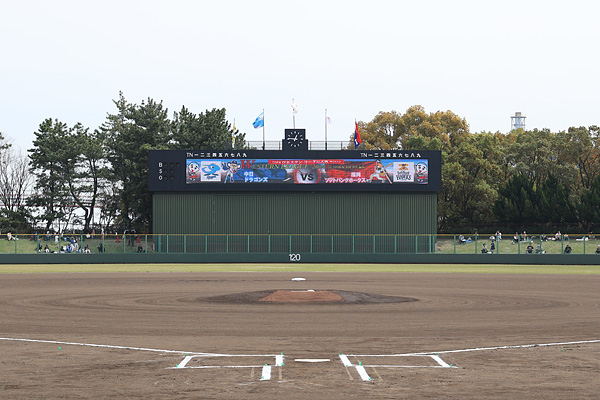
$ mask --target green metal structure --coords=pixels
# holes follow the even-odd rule
[[[153,233],[158,234],[376,234],[435,234],[437,230],[437,198],[434,192],[383,193],[331,192],[270,192],[182,193],[160,192],[153,195]]]

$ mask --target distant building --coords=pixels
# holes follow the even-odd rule
[[[521,112],[515,112],[515,116],[511,116],[511,130],[520,129],[518,128],[525,129],[525,121],[526,117],[524,114],[523,116]]]

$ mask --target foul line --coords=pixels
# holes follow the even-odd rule
[[[136,347],[125,346],[107,345],[86,343],[68,342],[62,341],[40,340],[34,339],[12,338],[0,337],[0,340],[11,341],[16,341],[40,343],[46,343],[66,345],[82,346],[113,349],[128,350],[146,351],[163,353],[186,354],[190,354],[207,356],[222,357],[226,357],[231,355],[211,353],[203,353],[187,351],[168,350]]]
[[[491,347],[472,348],[468,349],[450,350],[430,352],[410,353],[386,355],[349,354],[346,356],[363,357],[390,357],[413,356],[430,356],[440,354],[457,353],[464,352],[485,351],[507,349],[530,348],[537,347],[560,346],[572,345],[579,344],[600,343],[600,339],[593,340],[577,341],[550,343],[519,345],[511,345]]]

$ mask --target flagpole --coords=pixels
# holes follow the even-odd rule
[[[263,145],[262,147],[264,151],[265,149],[265,132],[264,115],[264,108],[263,111],[263,127],[262,125],[263,131]]]
[[[327,118],[327,109],[325,109],[325,150],[327,150],[327,127],[328,123]]]
[[[293,109],[293,127],[295,130],[295,114]],[[294,99],[292,99],[292,107],[293,107],[295,103]]]

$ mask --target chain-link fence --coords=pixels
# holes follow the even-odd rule
[[[24,254],[29,253],[176,253],[184,254],[273,253],[309,253],[322,254],[326,253],[363,254],[415,254],[419,253],[476,254],[600,254],[600,240],[590,235],[578,235],[570,237],[566,235],[517,235],[510,237],[493,234],[464,235],[460,234],[417,234],[413,235],[371,234],[165,234],[121,234],[87,235],[11,235],[0,241],[0,253]]]

